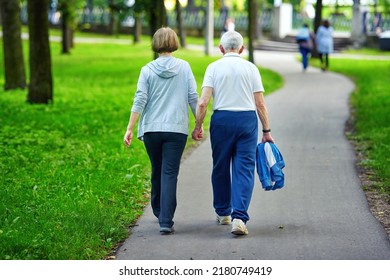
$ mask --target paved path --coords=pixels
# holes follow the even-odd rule
[[[354,167],[354,151],[344,135],[344,125],[349,115],[348,98],[355,86],[348,78],[332,73],[323,73],[316,69],[309,69],[306,73],[302,73],[300,64],[294,60],[294,54],[284,54],[268,52],[257,52],[255,56],[257,65],[275,70],[284,76],[285,87],[266,98],[270,118],[273,136],[286,161],[285,175],[287,184],[284,189],[272,192],[266,192],[262,190],[257,179],[249,213],[252,219],[248,222],[249,236],[235,237],[230,232],[230,226],[221,226],[216,224],[212,203],[212,197],[210,180],[212,166],[210,144],[207,139],[183,161],[179,178],[178,197],[178,205],[174,221],[176,233],[168,236],[161,236],[158,231],[159,226],[149,207],[133,229],[131,235],[118,250],[117,259],[151,260],[156,259],[170,260],[255,259],[280,260],[293,259],[390,259],[390,243],[384,229],[371,214]]]

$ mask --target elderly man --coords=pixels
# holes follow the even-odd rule
[[[240,56],[244,49],[242,36],[238,32],[230,31],[222,36],[219,47],[224,56],[209,65],[206,70],[202,87],[202,94],[197,106],[196,119],[196,125],[192,134],[193,140],[199,140],[203,138],[203,130],[202,125],[211,97],[213,97],[212,107],[213,111],[210,126],[210,134],[213,162],[212,178],[213,194],[213,203],[219,224],[232,224],[232,233],[236,235],[248,235],[246,224],[249,219],[248,210],[253,190],[256,156],[256,149],[258,141],[258,116],[262,124],[263,131],[262,142],[274,142],[269,125],[268,114],[263,95],[264,90],[258,68],[254,65]]]

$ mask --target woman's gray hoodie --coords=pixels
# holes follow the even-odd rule
[[[171,56],[160,56],[160,57],[144,66],[141,70],[134,101],[131,111],[142,114],[138,126],[138,133],[137,137],[142,140],[144,133],[151,132],[171,132],[180,133],[188,135],[189,114],[188,105],[191,107],[192,112],[195,116],[198,99],[197,86],[189,64],[185,61]]]

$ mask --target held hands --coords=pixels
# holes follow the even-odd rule
[[[196,141],[200,141],[203,137],[203,132],[204,134],[203,127],[197,128],[195,127],[192,133],[192,139]]]
[[[126,147],[129,147],[131,144],[132,139],[133,135],[132,131],[131,130],[127,130],[125,135],[124,138],[124,143]]]

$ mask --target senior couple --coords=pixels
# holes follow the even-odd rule
[[[249,219],[248,210],[254,186],[256,151],[258,136],[258,116],[262,125],[262,142],[274,142],[270,129],[267,110],[263,94],[264,90],[258,68],[240,56],[244,49],[242,36],[238,32],[232,31],[226,32],[221,38],[219,48],[224,57],[208,65],[203,80],[201,97],[198,99],[196,83],[190,65],[186,62],[171,55],[179,46],[176,33],[166,26],[155,31],[152,42],[152,50],[159,54],[158,58],[144,66],[141,71],[126,133],[124,137],[124,144],[129,147],[133,137],[133,129],[140,117],[137,137],[143,141],[151,163],[151,204],[154,215],[158,218],[161,234],[170,234],[174,232],[173,221],[177,203],[176,194],[180,162],[187,141],[189,122],[189,106],[196,119],[196,124],[191,136],[195,140],[200,141],[204,135],[202,124],[204,120],[211,97],[213,97],[212,107],[213,111],[210,124],[210,135],[213,163],[212,175],[213,201],[217,222],[222,225],[231,225],[231,232],[236,235],[248,235],[246,224]]]

